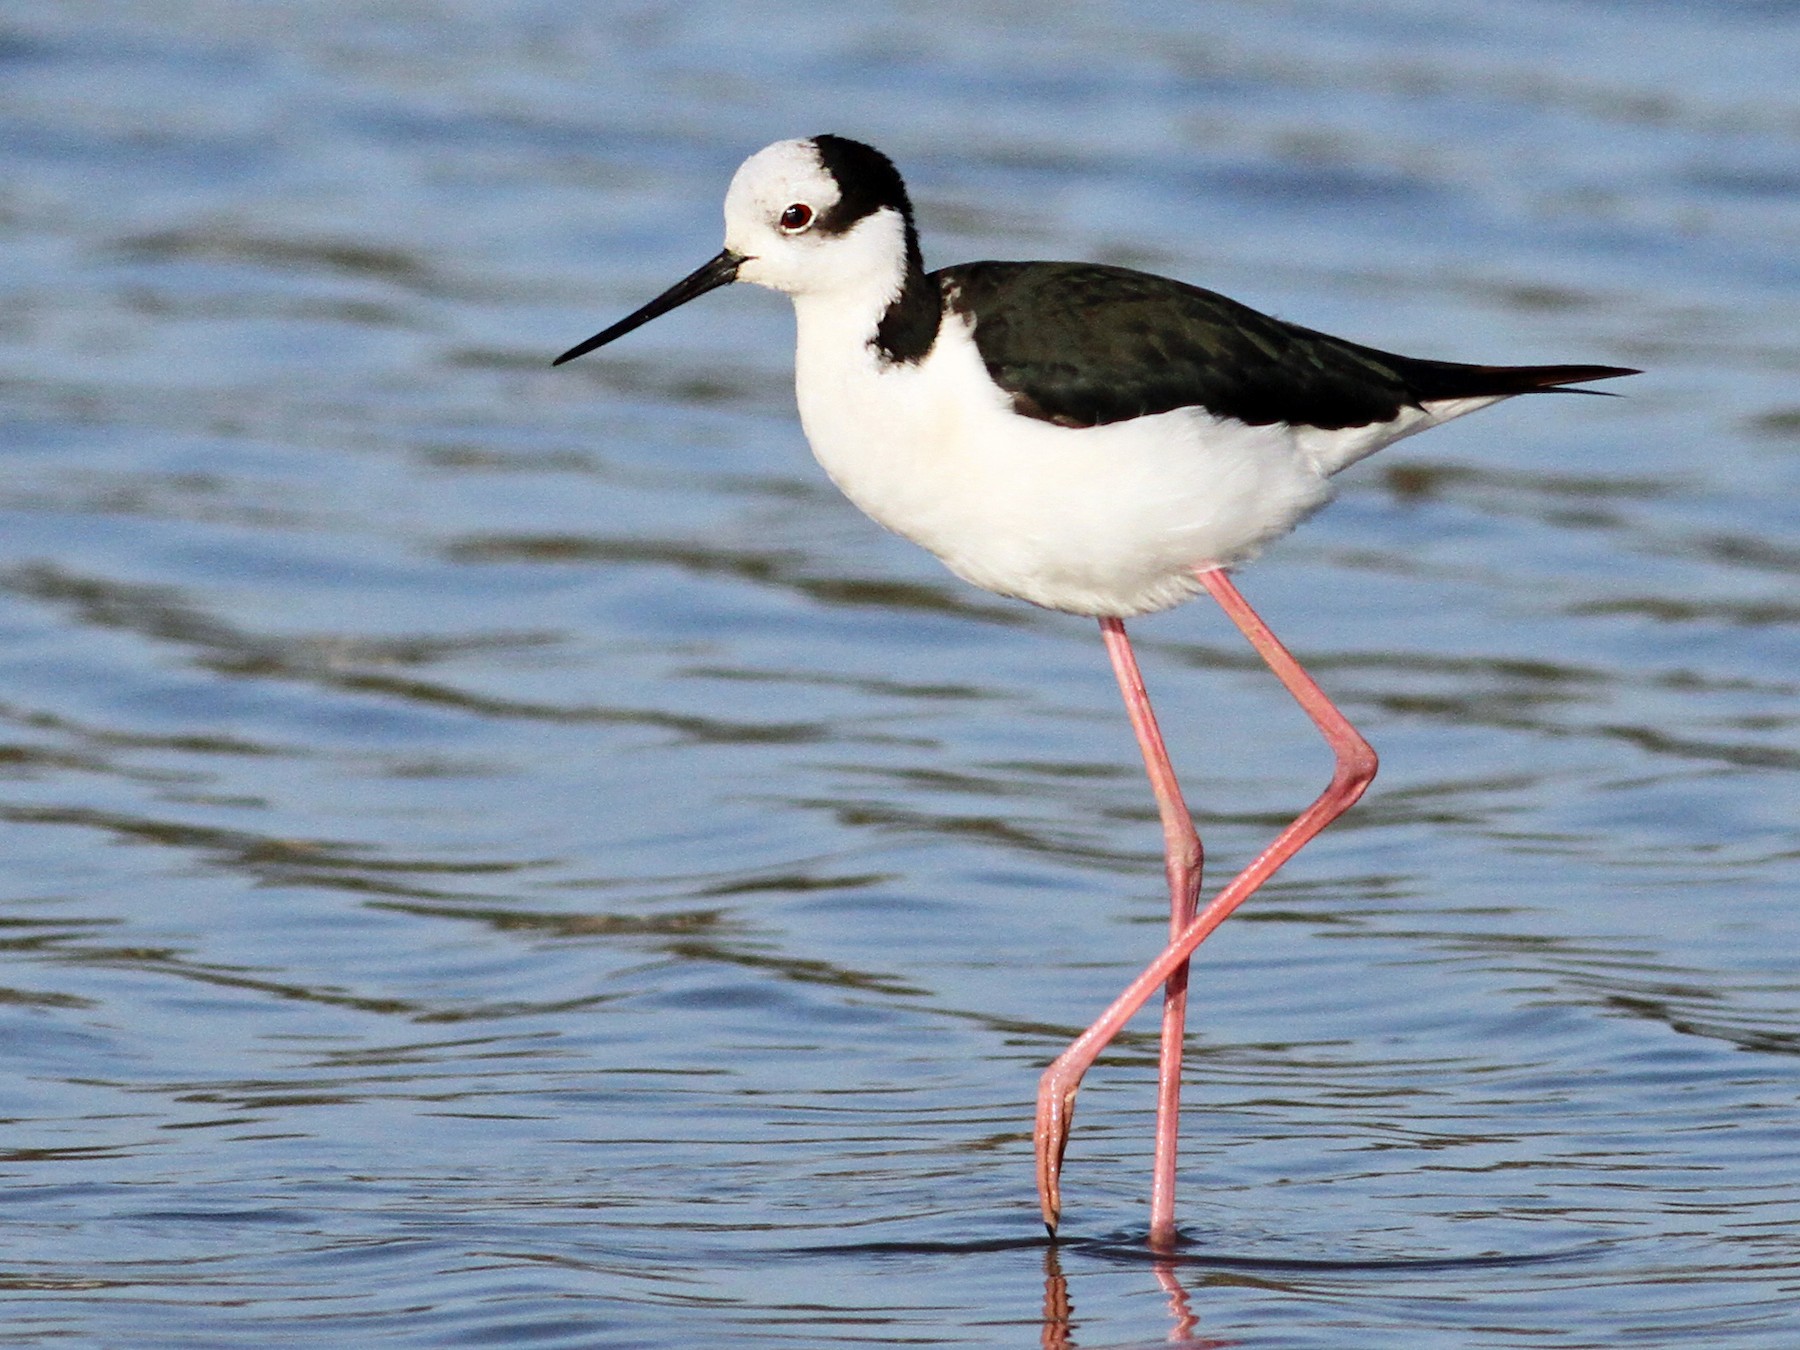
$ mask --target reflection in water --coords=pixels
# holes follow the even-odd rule
[[[1044,1249],[1044,1285],[1043,1322],[1040,1344],[1047,1350],[1078,1350],[1079,1343],[1075,1337],[1077,1323],[1067,1278],[1063,1273],[1057,1244],[1052,1242]],[[1157,1286],[1167,1295],[1170,1328],[1164,1343],[1190,1350],[1222,1350],[1238,1342],[1195,1336],[1199,1320],[1192,1310],[1189,1295],[1174,1266],[1165,1260],[1155,1260],[1151,1267]]]
[[[1063,1273],[1057,1245],[1053,1240],[1044,1249],[1044,1276],[1043,1327],[1040,1342],[1045,1350],[1063,1350],[1073,1344],[1072,1338],[1074,1311],[1066,1277]]]
[[[1157,1282],[1167,1296],[1172,1325],[1168,1340],[1172,1342],[1207,1347],[1224,1347],[1232,1342],[1215,1340],[1194,1341],[1194,1334],[1199,1320],[1192,1311],[1187,1290],[1181,1283],[1174,1267],[1165,1261],[1157,1261],[1152,1268]]]
[[[1523,1271],[1584,1266],[1598,1254],[1593,1248],[1517,1254],[1378,1259],[1288,1259],[1225,1253],[1188,1243],[1174,1252],[1147,1251],[1143,1238],[1072,1242],[1052,1240],[1043,1248],[1044,1291],[1041,1342],[1044,1346],[1077,1347],[1079,1320],[1063,1261],[1064,1251],[1077,1253],[1090,1263],[1109,1263],[1134,1269],[1148,1268],[1165,1299],[1169,1325],[1165,1342],[1202,1350],[1239,1344],[1239,1339],[1201,1336],[1192,1290],[1204,1286],[1210,1291],[1244,1287],[1339,1296],[1353,1284],[1396,1284],[1421,1274],[1467,1271]]]

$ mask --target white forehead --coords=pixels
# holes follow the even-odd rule
[[[840,194],[837,184],[824,167],[811,140],[797,139],[777,142],[753,154],[737,169],[726,195],[725,214],[727,221],[774,215],[791,203],[804,202],[822,215],[838,202]]]

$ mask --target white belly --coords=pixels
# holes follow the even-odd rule
[[[1325,503],[1331,494],[1326,474],[1288,426],[1249,427],[1188,409],[1095,428],[1067,428],[1017,415],[988,378],[966,328],[948,319],[930,355],[916,366],[883,367],[864,341],[800,305],[796,389],[803,426],[818,460],[841,490],[874,520],[933,552],[958,576],[991,591],[1079,614],[1127,616],[1169,607],[1199,590],[1193,570],[1245,560]]]

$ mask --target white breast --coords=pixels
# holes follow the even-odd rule
[[[1018,415],[988,377],[966,323],[949,318],[929,356],[917,365],[885,365],[866,341],[870,319],[798,298],[797,396],[804,428],[818,460],[841,490],[872,519],[935,553],[955,574],[988,590],[1077,614],[1126,616],[1161,609],[1187,598],[1198,589],[1192,569],[1245,560],[1329,500],[1327,474],[1286,426],[1250,427],[1188,409],[1095,428],[1068,428]]]

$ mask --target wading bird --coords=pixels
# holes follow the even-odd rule
[[[1638,372],[1604,365],[1487,366],[1406,358],[1290,324],[1202,288],[1124,268],[1072,262],[974,262],[926,272],[903,178],[886,156],[852,139],[822,135],[772,144],[743,162],[726,192],[723,251],[654,300],[556,359],[570,361],[711,290],[741,280],[789,294],[797,316],[796,391],[802,426],[820,464],[849,499],[878,523],[932,551],[955,575],[989,591],[1097,620],[1146,764],[1163,827],[1171,905],[1171,943],[1042,1075],[1034,1136],[1041,1213],[1053,1237],[1060,1214],[1060,1175],[1077,1089],[1087,1068],[1159,986],[1165,990],[1149,1240],[1158,1248],[1173,1246],[1177,1120],[1189,956],[1202,940],[1303,845],[1359,798],[1376,772],[1376,754],[1247,604],[1227,573],[1326,504],[1337,472],[1398,439],[1512,397]],[[1177,605],[1204,590],[1216,600],[1323,734],[1336,759],[1328,788],[1202,909],[1199,905],[1202,849],[1150,705],[1122,620]]]

